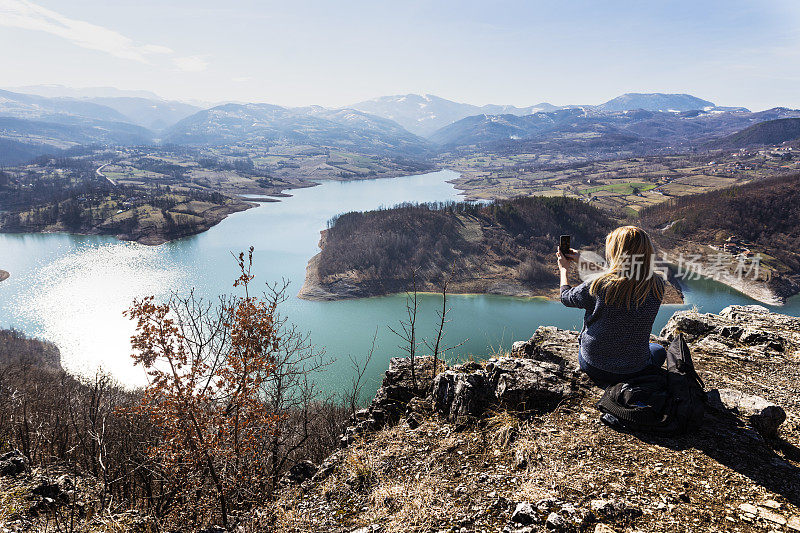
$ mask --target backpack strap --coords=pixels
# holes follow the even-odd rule
[[[666,365],[669,372],[684,375],[691,379],[695,380],[701,389],[705,388],[704,382],[697,373],[692,359],[690,350],[681,332],[677,337],[672,341],[667,349]]]

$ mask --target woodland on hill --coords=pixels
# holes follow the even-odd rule
[[[707,144],[708,148],[717,149],[727,149],[742,148],[757,145],[774,145],[800,138],[800,118],[785,118],[760,122],[731,135],[714,140]]]
[[[357,271],[364,281],[380,280],[387,284],[408,282],[413,271],[421,284],[438,282],[446,276],[457,283],[495,276],[513,280],[530,287],[552,283],[555,278],[553,255],[560,234],[572,234],[574,246],[597,245],[613,225],[612,219],[604,212],[578,200],[567,198],[525,197],[486,205],[463,203],[404,205],[389,209],[344,214],[330,220],[318,261],[318,271],[321,278],[352,271]]]

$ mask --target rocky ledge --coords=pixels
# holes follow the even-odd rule
[[[800,531],[800,440],[798,382],[800,375],[800,319],[772,313],[760,306],[731,306],[716,315],[687,311],[675,313],[656,341],[666,344],[680,332],[688,339],[699,371],[711,393],[703,427],[694,434],[672,438],[617,432],[601,424],[594,404],[602,393],[577,370],[577,332],[541,326],[528,341],[515,342],[511,354],[435,369],[430,357],[416,357],[413,378],[409,359],[392,359],[382,384],[369,408],[357,412],[341,439],[342,448],[320,465],[301,463],[286,476],[282,496],[274,505],[254,513],[252,525],[280,531],[377,532],[383,531]]]

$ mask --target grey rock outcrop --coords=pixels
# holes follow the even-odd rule
[[[702,376],[716,388],[709,392],[709,406],[721,411],[727,411],[741,417],[763,436],[769,438],[777,437],[779,428],[787,418],[786,408],[800,406],[798,399],[798,368],[795,362],[800,354],[800,318],[771,312],[767,308],[758,305],[734,306],[725,307],[719,314],[704,314],[693,311],[682,311],[674,314],[660,333],[668,341],[681,334],[686,338]]]
[[[466,424],[481,414],[490,400],[490,394],[486,372],[483,368],[470,372],[466,372],[455,370],[448,370],[438,375],[434,380],[432,394],[433,408],[450,421],[458,425]]]
[[[800,408],[800,371],[796,362],[800,354],[800,318],[771,312],[761,305],[732,306],[725,307],[719,314],[701,313],[692,310],[675,312],[661,332],[667,342],[682,334],[689,344],[697,367],[711,390],[709,394],[710,406],[740,416],[764,437],[776,437],[779,427],[787,418],[786,408]]]
[[[434,373],[433,360],[429,355],[416,357],[413,375],[409,358],[392,358],[381,385],[369,407],[356,412],[341,438],[341,446],[347,446],[356,436],[396,423],[404,417],[411,430],[419,427],[426,416],[436,412],[459,428],[478,420],[492,406],[521,412],[550,410],[564,399],[591,391],[593,384],[578,368],[578,332],[541,325],[528,341],[514,342],[510,356],[496,357],[482,363],[472,361]],[[780,358],[800,356],[800,318],[773,313],[761,306],[729,306],[718,314],[704,314],[689,310],[676,312],[663,329],[659,337],[652,336],[650,341],[667,344],[681,333],[687,339],[701,375],[718,388],[710,391],[711,407],[741,416],[765,437],[774,437],[787,415],[780,401],[745,390],[724,385],[730,382],[742,383],[748,379],[749,369],[735,367],[731,362],[770,358],[780,364]],[[795,385],[780,388],[790,392]]]
[[[714,389],[708,393],[708,401],[710,406],[721,411],[730,411],[747,419],[754,428],[762,435],[766,437],[776,437],[779,426],[784,423],[787,417],[785,409],[758,396],[731,389]]]
[[[575,393],[577,388],[575,382],[578,376],[576,369],[567,361],[524,359],[512,357],[489,359],[486,365],[488,381],[497,403],[506,408],[524,411],[553,407],[558,401]]]
[[[528,358],[560,364],[568,364],[577,370],[578,364],[578,338],[579,334],[577,331],[565,330],[552,326],[539,326],[529,340],[515,342],[512,346],[511,355],[515,357]]]
[[[434,380],[431,396],[434,409],[458,426],[468,423],[478,417],[492,404],[514,411],[530,411],[550,409],[563,399],[575,393],[578,374],[570,362],[550,356],[545,360],[530,358],[512,357],[491,358],[483,366],[475,364],[458,366],[440,374]],[[543,355],[534,349],[530,352],[535,356]]]
[[[340,438],[340,446],[345,447],[353,441],[357,435],[382,428],[387,424],[391,425],[396,424],[408,408],[409,402],[420,396],[426,396],[431,389],[434,375],[434,362],[432,356],[417,356],[415,360],[413,373],[410,359],[397,357],[390,359],[389,367],[386,371],[381,385],[368,408],[357,411],[353,416]]]
[[[371,414],[375,409],[380,409],[385,420],[392,423],[396,422],[404,412],[409,401],[414,397],[421,394],[425,395],[431,388],[434,376],[433,361],[432,356],[417,356],[415,360],[413,373],[410,358],[392,358],[383,379],[382,384],[371,404],[369,409]]]
[[[426,415],[436,411],[458,427],[474,422],[492,404],[511,410],[530,411],[550,409],[563,399],[572,395],[578,390],[580,375],[571,352],[577,350],[575,333],[555,328],[539,328],[531,340],[516,348],[517,353],[525,353],[525,357],[516,356],[492,358],[483,364],[469,362],[446,369],[433,377],[433,358],[428,356],[416,357],[413,376],[408,358],[392,358],[380,387],[369,407],[355,413],[340,439],[341,446],[345,447],[359,435],[396,423],[405,413],[408,426],[414,429],[420,425],[418,414]]]
[[[0,456],[0,476],[14,476],[28,470],[29,466],[27,458],[18,450],[13,450]]]
[[[674,314],[660,333],[669,342],[681,332],[694,350],[723,352],[731,356],[766,356],[777,354],[797,353],[800,348],[800,318],[770,312],[767,308],[757,305],[738,306],[734,305],[725,308],[718,314],[704,314],[693,311],[681,311]]]
[[[577,367],[577,332],[541,326],[528,341],[515,343],[512,355],[442,367],[433,379],[423,369],[433,369],[429,360],[418,358],[416,392],[410,378],[410,361],[393,359],[380,390],[369,408],[354,413],[348,437],[358,439],[353,447],[337,450],[323,462],[311,480],[300,483],[299,505],[315,524],[332,524],[307,530],[349,531],[391,516],[387,531],[411,529],[407,519],[421,508],[394,497],[396,488],[424,484],[428,502],[447,502],[448,508],[436,508],[426,514],[425,531],[500,531],[512,533],[539,531],[648,531],[666,527],[750,531],[772,528],[800,531],[797,455],[800,357],[798,338],[800,319],[771,313],[759,306],[731,307],[718,314],[704,314],[689,310],[677,312],[655,341],[665,344],[680,333],[689,341],[692,357],[710,395],[702,429],[676,437],[618,433],[597,422],[596,402],[602,391],[587,381]],[[371,427],[395,426],[370,437]],[[558,489],[549,484],[556,468],[559,474]],[[516,416],[515,409],[535,416]]]

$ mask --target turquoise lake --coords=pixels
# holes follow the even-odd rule
[[[319,233],[331,217],[339,213],[401,203],[459,200],[458,192],[448,182],[458,174],[445,170],[418,176],[350,182],[327,182],[315,187],[290,191],[292,196],[232,215],[205,233],[154,247],[120,241],[112,237],[57,234],[0,234],[0,268],[9,271],[12,277],[0,284],[0,327],[13,327],[55,343],[61,349],[63,366],[69,371],[86,375],[101,367],[124,383],[134,385],[144,383],[144,372],[131,364],[129,341],[134,326],[121,315],[134,298],[146,295],[166,296],[171,290],[186,294],[192,287],[205,298],[232,292],[237,266],[231,254],[254,246],[256,283],[289,279],[289,297],[281,312],[302,330],[310,333],[312,342],[335,360],[319,379],[328,391],[337,391],[349,384],[351,373],[349,356],[365,357],[377,329],[376,349],[367,376],[377,383],[391,356],[401,355],[396,337],[387,329],[405,316],[404,295],[332,302],[303,301],[295,297],[302,284],[307,260],[318,252]],[[482,295],[464,296],[452,295],[449,300],[452,311],[446,333],[446,345],[464,342],[450,357],[481,356],[509,348],[514,341],[528,339],[539,324],[580,329],[582,312],[551,301]],[[758,303],[714,281],[700,280],[685,283],[686,305],[663,305],[653,331],[658,332],[675,310],[695,305],[705,312],[717,312],[728,305]],[[436,312],[442,303],[436,295],[421,295],[420,335],[431,337],[435,331]],[[800,316],[800,298],[794,297],[786,306],[771,309]]]

